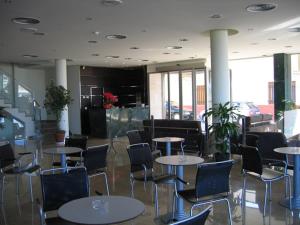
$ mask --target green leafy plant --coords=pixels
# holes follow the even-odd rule
[[[68,105],[73,101],[70,94],[70,91],[66,89],[62,86],[60,85],[58,86],[54,85],[53,80],[48,87],[46,89],[46,93],[44,103],[44,105],[47,111],[47,113],[51,114],[51,113],[55,115],[57,121],[61,121],[61,114],[64,109]]]
[[[224,104],[216,104],[205,113],[204,112],[203,117],[207,119],[212,116],[213,122],[208,128],[209,133],[214,137],[214,144],[217,151],[221,153],[229,153],[230,151],[230,138],[234,136],[237,136],[239,125],[235,122],[241,114],[237,114],[238,108],[239,107],[235,106],[231,106],[229,101]]]

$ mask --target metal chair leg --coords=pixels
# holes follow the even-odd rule
[[[16,192],[18,196],[20,192],[19,189],[19,175],[16,175]]]
[[[92,178],[88,177],[88,181],[89,191],[88,189],[89,193],[88,191],[90,197],[91,189],[90,191],[91,186],[91,182],[90,179]]]
[[[270,182],[269,185],[269,201],[273,200],[272,199],[272,182]]]
[[[32,183],[32,177],[33,176],[29,175],[29,182],[30,194],[31,202],[33,202],[33,196]]]
[[[3,175],[2,179],[1,194],[1,202],[3,205],[4,201],[4,197],[5,183],[5,176]]]
[[[159,209],[158,206],[159,208],[158,203],[158,188],[156,183],[155,185],[155,216],[158,217],[159,215]]]
[[[106,173],[103,173],[106,185],[107,196],[108,195],[109,197],[110,193],[109,192],[108,181]]]
[[[289,199],[289,207],[291,210],[292,206],[292,202],[291,197],[292,193],[291,184],[291,178],[288,174],[287,176],[288,180],[289,192],[289,197],[288,195]]]
[[[228,199],[225,199],[227,203],[228,213],[229,215],[230,225],[232,225],[232,220],[231,209],[230,204]]]
[[[264,201],[264,205],[263,216],[265,216],[266,212],[266,205],[267,201],[268,189],[268,184],[266,181],[265,186],[265,192]]]
[[[130,179],[131,189],[131,197],[134,198],[134,190],[133,192],[134,185],[134,181],[131,177]]]

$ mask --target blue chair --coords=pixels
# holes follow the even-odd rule
[[[191,189],[186,189],[175,192],[175,196],[180,197],[192,204],[190,212],[191,216],[194,208],[202,205],[209,204],[222,201],[226,201],[227,205],[230,223],[232,225],[232,220],[231,213],[230,204],[228,200],[228,194],[230,190],[229,185],[229,178],[230,172],[234,162],[233,160],[228,160],[226,161],[200,164],[197,171],[195,187]],[[173,204],[173,209],[175,207]]]
[[[170,225],[204,225],[206,220],[208,216],[211,211],[211,207],[209,207],[207,208],[198,214],[194,216],[192,216],[186,219],[173,223],[169,224]]]

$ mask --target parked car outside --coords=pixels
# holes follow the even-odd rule
[[[260,114],[260,111],[258,107],[252,102],[232,102],[233,107],[234,106],[237,106],[238,108],[237,114],[238,113],[245,116],[251,116]]]

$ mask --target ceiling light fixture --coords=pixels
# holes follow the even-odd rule
[[[37,55],[25,54],[22,56],[25,58],[37,58],[38,56]]]
[[[234,51],[231,53],[236,54],[241,53],[238,51]]]
[[[37,32],[38,29],[36,28],[29,27],[27,28],[20,28],[20,31],[26,33],[33,33]]]
[[[12,22],[18,24],[27,25],[31,25],[40,23],[41,22],[37,19],[28,17],[18,17],[11,19]]]
[[[287,29],[289,30],[287,31],[292,32],[300,32],[300,27],[292,27]]]
[[[33,35],[42,36],[46,35],[45,34],[44,32],[34,32]]]
[[[126,58],[125,59],[125,60],[129,60],[133,59],[128,57]]]
[[[254,42],[252,43],[250,44],[252,45],[258,45],[258,43]]]
[[[92,56],[99,56],[99,54],[97,53],[93,53]]]
[[[288,45],[290,46],[285,46],[285,48],[292,48],[294,46],[292,46]]]
[[[138,50],[140,48],[138,47],[133,46],[135,47],[130,47],[131,50]]]
[[[121,0],[102,0],[102,4],[105,6],[116,6],[121,4],[124,2]]]
[[[209,18],[215,19],[219,19],[222,18],[222,15],[220,14],[212,14],[214,15],[210,15]]]
[[[113,35],[108,35],[104,36],[106,37],[106,39],[110,40],[121,39],[125,39],[128,37],[124,35],[115,34]]]
[[[99,43],[97,41],[93,40],[89,40],[88,43],[90,43],[94,44]]]
[[[274,10],[277,6],[277,5],[269,3],[265,4],[253,4],[246,7],[246,10],[249,12],[264,12]]]
[[[278,39],[275,38],[268,38],[269,41],[274,41]]]
[[[187,42],[189,40],[185,38],[182,38],[178,40],[181,42]]]
[[[166,48],[170,50],[171,50],[174,49],[172,50],[177,49],[182,49],[182,46],[167,46]]]
[[[105,56],[105,58],[110,59],[116,59],[120,57],[118,56]]]
[[[98,31],[93,31],[93,34],[98,36],[99,34],[100,36],[100,32]]]
[[[167,55],[171,53],[168,52],[164,52],[163,54]]]

